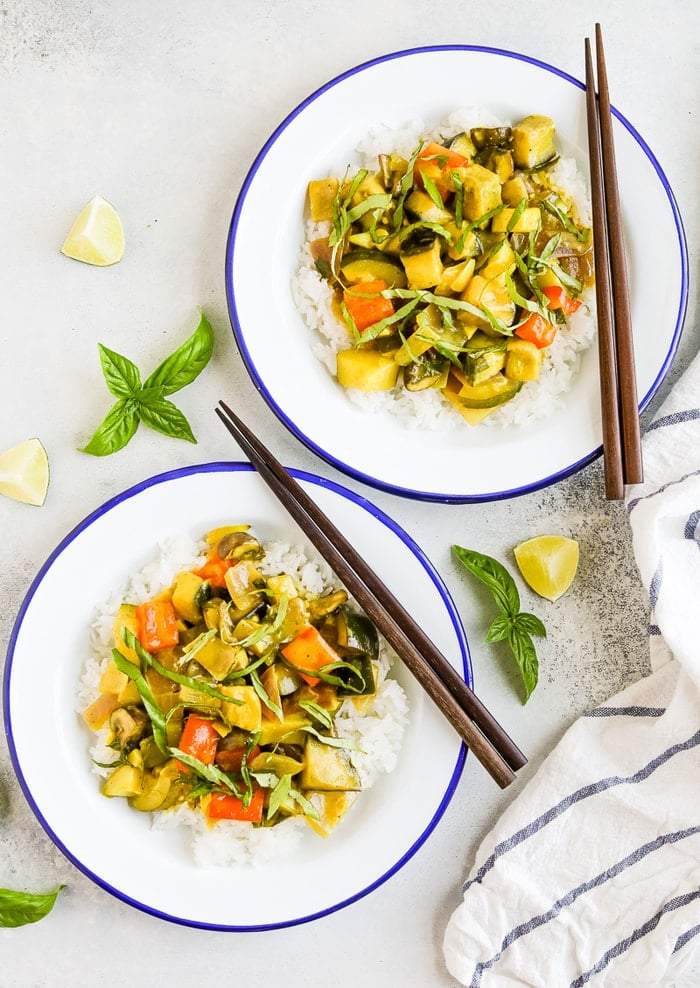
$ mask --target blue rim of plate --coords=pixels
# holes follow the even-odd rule
[[[271,396],[260,377],[246,345],[238,316],[232,277],[233,257],[239,217],[250,186],[262,162],[278,138],[303,110],[326,92],[351,77],[377,64],[427,52],[458,51],[494,54],[530,64],[547,71],[585,92],[585,84],[568,73],[536,58],[505,49],[484,46],[448,45],[423,46],[397,51],[363,62],[331,79],[298,104],[273,132],[260,150],[247,174],[237,199],[228,233],[225,262],[225,284],[229,317],[239,353],[255,387],[284,426],[316,455],[345,474],[381,491],[421,501],[458,504],[503,500],[540,490],[573,475],[602,455],[602,445],[572,464],[553,474],[517,488],[488,494],[445,494],[411,489],[384,482],[350,466],[320,446],[302,432]],[[681,270],[681,291],[674,330],[667,355],[651,387],[639,401],[640,414],[646,408],[668,373],[678,348],[683,328],[688,302],[689,276],[688,248],[681,215],[672,189],[657,159],[646,142],[628,120],[612,105],[612,115],[625,127],[649,160],[657,175],[669,201],[677,233]]]
[[[6,738],[15,773],[27,802],[43,829],[66,858],[94,883],[123,902],[157,918],[188,927],[224,932],[257,932],[305,924],[340,910],[371,893],[399,871],[426,841],[442,817],[453,796],[465,765],[467,753],[466,746],[462,743],[448,786],[429,823],[421,834],[396,862],[374,881],[349,897],[306,916],[272,923],[246,926],[213,924],[179,917],[140,902],[104,880],[81,862],[78,852],[73,851],[57,836],[39,808],[23,774],[13,737],[10,691],[15,649],[25,615],[40,584],[55,561],[78,536],[99,518],[121,503],[153,486],[197,473],[256,473],[251,464],[242,462],[216,461],[167,471],[141,481],[108,500],[88,515],[66,535],[45,561],[27,591],[19,610],[10,635],[3,679],[2,703]],[[365,497],[333,481],[305,471],[287,468],[296,480],[327,489],[364,509],[399,538],[423,567],[439,594],[456,635],[462,659],[462,672],[469,686],[473,687],[473,672],[468,641],[456,607],[444,581],[423,551],[400,525]]]

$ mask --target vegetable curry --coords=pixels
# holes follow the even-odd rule
[[[105,796],[126,798],[136,811],[164,810],[184,803],[201,811],[210,822],[226,818],[269,827],[292,815],[301,815],[320,836],[327,836],[352,806],[363,783],[349,755],[355,743],[338,735],[336,717],[343,703],[371,704],[376,688],[380,642],[374,624],[350,606],[345,590],[337,589],[315,597],[304,590],[290,574],[262,575],[263,548],[245,524],[211,530],[205,538],[210,549],[202,566],[180,572],[171,588],[141,605],[122,602],[115,621],[113,655],[102,674],[97,697],[82,715],[92,730],[107,730],[106,741],[116,754],[102,788]]]
[[[330,223],[329,235],[312,241],[311,250],[317,270],[334,287],[336,312],[348,329],[348,346],[337,352],[337,379],[343,387],[370,391],[437,388],[470,424],[477,424],[540,374],[544,354],[567,319],[581,304],[581,292],[593,279],[591,232],[581,224],[573,200],[554,184],[550,171],[558,159],[553,120],[534,114],[509,127],[478,127],[458,134],[444,145],[429,141],[420,144],[408,160],[390,152],[379,155],[377,172],[362,169],[344,178],[315,179],[307,186],[310,220]]]

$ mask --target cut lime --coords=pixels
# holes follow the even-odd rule
[[[74,259],[93,265],[106,266],[119,262],[123,258],[125,238],[121,221],[114,207],[102,197],[96,195],[82,210],[75,221],[61,249],[64,254]]]
[[[0,493],[19,501],[37,506],[44,504],[49,484],[49,465],[47,452],[38,438],[30,438],[0,454]]]
[[[515,559],[522,575],[529,586],[539,595],[554,602],[570,588],[576,573],[579,559],[579,545],[577,541],[563,536],[542,535],[518,544],[514,550]]]

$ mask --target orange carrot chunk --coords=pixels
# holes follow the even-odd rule
[[[343,301],[359,332],[394,314],[394,306],[392,300],[384,297],[380,293],[389,287],[384,280],[375,280],[356,284],[345,290],[343,294]]]
[[[337,653],[314,626],[308,625],[300,633],[281,649],[281,653],[288,662],[303,671],[299,674],[311,687],[320,682],[320,678],[309,674],[310,671],[320,669],[330,664],[342,661]]]
[[[226,572],[232,564],[234,560],[222,559],[218,555],[216,547],[210,550],[202,567],[196,571],[196,575],[210,583],[212,587],[222,588],[226,586],[225,579]]]
[[[174,647],[179,641],[179,630],[176,613],[172,602],[168,600],[152,600],[137,606],[135,614],[137,623],[138,638],[143,647],[150,652],[155,652]]]

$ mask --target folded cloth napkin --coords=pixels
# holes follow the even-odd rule
[[[447,969],[464,985],[487,988],[566,988],[584,985],[641,988],[672,985],[700,942],[700,637],[696,620],[700,606],[700,355],[668,397],[644,436],[645,483],[630,490],[627,500],[635,557],[650,599],[651,674],[575,722],[479,848],[460,903],[449,920],[443,941]]]

